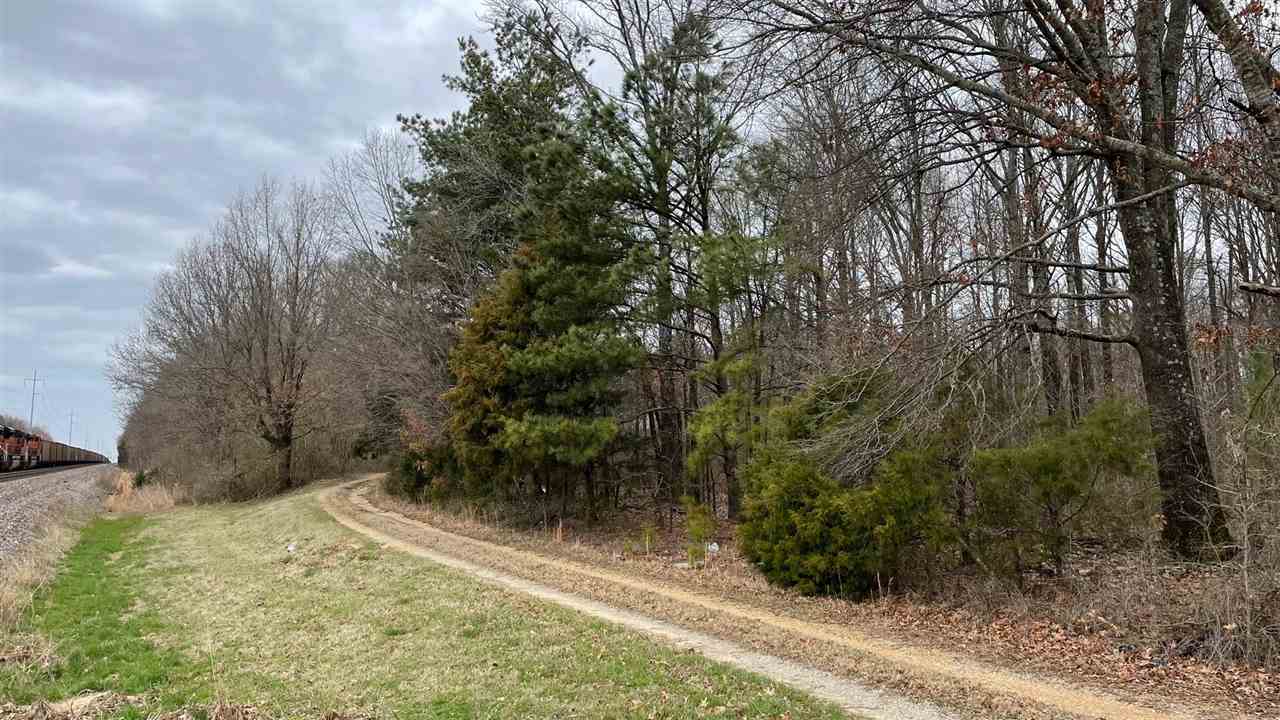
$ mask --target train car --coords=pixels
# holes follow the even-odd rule
[[[5,469],[21,469],[34,466],[37,455],[33,454],[33,436],[21,430],[4,425],[0,432],[3,437],[3,463],[0,468]]]
[[[46,466],[88,463],[104,463],[109,461],[106,457],[98,453],[45,439],[8,426],[0,426],[0,470],[15,470]]]
[[[45,466],[109,462],[106,457],[98,453],[49,440],[40,439],[38,465]]]
[[[37,467],[43,464],[43,454],[45,442],[42,438],[34,434],[27,435],[26,454],[26,467]]]
[[[12,469],[20,440],[19,435],[20,431],[6,425],[0,425],[0,471]]]

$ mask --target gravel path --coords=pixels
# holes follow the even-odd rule
[[[75,508],[99,506],[107,493],[106,479],[114,477],[116,467],[109,465],[92,465],[5,481],[0,474],[0,561],[4,560],[35,538],[42,525]]]

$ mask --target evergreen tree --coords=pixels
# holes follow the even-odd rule
[[[426,172],[422,179],[405,182],[411,205],[405,215],[413,236],[399,240],[402,246],[391,248],[416,275],[425,275],[434,284],[432,301],[458,306],[460,313],[474,300],[476,289],[492,281],[505,267],[517,243],[517,223],[528,177],[526,148],[542,139],[547,127],[561,122],[578,104],[575,73],[546,52],[536,31],[536,18],[516,11],[492,18],[493,51],[483,50],[473,38],[459,40],[461,73],[443,77],[445,87],[466,97],[466,108],[446,118],[430,119],[419,114],[398,117],[404,131],[414,140]],[[575,42],[575,53],[581,49],[581,42]]]
[[[472,492],[495,493],[516,499],[523,495],[559,496],[563,507],[577,495],[580,479],[586,495],[588,515],[594,517],[597,507],[595,479],[619,430],[611,411],[621,398],[616,381],[640,361],[638,341],[625,335],[618,314],[628,284],[621,272],[626,236],[614,217],[620,185],[615,175],[595,168],[589,140],[592,123],[583,121],[570,130],[547,129],[542,140],[524,150],[529,179],[516,226],[519,245],[511,266],[476,306],[450,361],[458,384],[446,396],[452,407],[450,430]]]

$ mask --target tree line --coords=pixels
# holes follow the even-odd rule
[[[619,512],[673,513],[684,497],[742,525],[743,548],[771,579],[815,592],[867,592],[886,578],[923,583],[942,567],[971,566],[1014,579],[1035,566],[1063,573],[1071,544],[1084,538],[1116,546],[1151,540],[1175,558],[1231,563],[1280,589],[1280,482],[1280,80],[1274,7],[1218,0],[827,2],[803,0],[589,0],[569,6],[548,1],[494,5],[488,45],[460,40],[460,71],[444,79],[466,106],[448,117],[400,116],[401,133],[374,133],[314,183],[285,187],[269,180],[239,199],[158,283],[140,334],[120,344],[112,376],[130,400],[124,441],[143,464],[183,466],[243,494],[286,488],[362,457],[395,456],[389,487],[419,500],[487,502],[515,522],[601,521]]]
[[[52,438],[46,426],[39,424],[32,425],[28,423],[27,419],[14,415],[8,414],[0,414],[0,425],[3,425],[44,438]]]

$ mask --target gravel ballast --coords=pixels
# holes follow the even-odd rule
[[[7,559],[38,536],[41,527],[74,510],[99,508],[108,488],[107,480],[117,471],[110,465],[94,465],[69,468],[65,470],[7,480],[0,473],[0,561]]]

